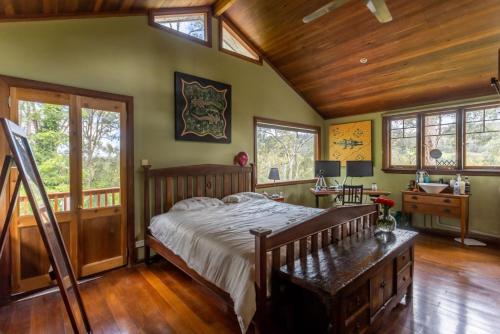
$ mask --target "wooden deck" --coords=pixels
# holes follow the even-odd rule
[[[450,240],[427,236],[420,236],[417,241],[413,305],[406,307],[400,304],[394,311],[393,320],[383,333],[484,333],[493,333],[498,325],[500,290],[500,250],[488,248],[463,248]],[[105,274],[103,278],[82,285],[83,298],[95,333],[239,333],[239,328],[232,312],[224,309],[210,293],[172,266],[162,262],[148,268],[143,265],[132,268],[119,269]],[[0,308],[0,333],[72,333],[62,303],[56,294],[51,294],[20,302]]]

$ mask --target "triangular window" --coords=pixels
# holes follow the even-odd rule
[[[237,56],[241,58],[255,62],[260,63],[262,62],[261,57],[255,48],[248,43],[243,35],[229,22],[225,19],[221,18],[220,31],[220,50],[229,54]]]
[[[203,44],[211,47],[211,30],[208,21],[210,7],[193,7],[191,8],[172,8],[153,10],[150,12],[149,17],[150,24],[155,27],[165,30],[186,38]]]

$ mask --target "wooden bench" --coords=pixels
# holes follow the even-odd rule
[[[414,242],[417,232],[396,230],[390,240],[383,242],[373,234],[373,230],[365,230],[296,261],[291,265],[285,265],[275,272],[277,283],[280,289],[282,307],[289,316],[287,321],[289,325],[288,332],[369,333],[378,329],[394,307],[399,303],[406,294],[406,302],[411,301],[412,293]]]

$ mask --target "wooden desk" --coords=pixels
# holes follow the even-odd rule
[[[402,191],[403,205],[403,212],[408,213],[417,213],[448,217],[460,219],[460,232],[462,245],[468,232],[469,216],[469,199],[470,195],[457,195],[446,193],[433,194],[416,191]]]
[[[321,197],[333,195],[337,195],[342,194],[342,189],[338,190],[324,190],[318,191],[317,192],[315,188],[309,188],[310,192],[314,195],[315,195],[316,203],[316,207],[319,207],[319,198]],[[364,189],[363,191],[363,195],[367,195],[371,197],[387,196],[391,194],[389,191],[377,190],[376,191],[369,189]]]
[[[414,243],[417,232],[396,229],[387,243],[382,243],[374,237],[372,230],[364,230],[309,255],[304,259],[297,260],[291,265],[282,266],[277,273],[278,284],[280,284],[285,298],[285,308],[288,302],[295,306],[295,314],[291,316],[293,323],[291,328],[305,326],[296,332],[324,332],[327,327],[329,333],[361,333],[374,332],[382,326],[384,321],[388,320],[391,311],[406,294],[408,303],[412,296],[413,267],[414,257]],[[319,312],[307,312],[319,303],[324,306]],[[310,329],[319,322],[323,323],[320,328]],[[312,319],[307,319],[306,314],[310,314]]]

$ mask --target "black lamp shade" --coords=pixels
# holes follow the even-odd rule
[[[279,172],[278,168],[270,168],[268,179],[273,180],[280,180]]]

